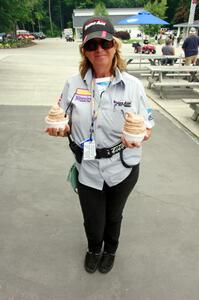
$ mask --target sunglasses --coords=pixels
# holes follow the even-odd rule
[[[85,43],[86,44],[82,47],[87,51],[93,51],[97,50],[99,45],[100,45],[101,48],[105,50],[111,49],[114,45],[114,40],[109,41],[104,39],[96,40],[92,39]]]

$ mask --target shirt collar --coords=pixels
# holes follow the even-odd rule
[[[93,74],[92,76],[92,70],[93,69],[89,68],[86,73],[83,79],[86,84],[90,89],[92,85]]]
[[[123,76],[123,75],[118,68],[116,68],[115,73],[115,78],[114,76],[112,83],[110,84],[114,85],[119,84],[121,81],[125,86],[125,82]],[[91,87],[92,83],[93,76],[92,71],[92,70],[93,69],[89,68],[85,75],[83,79],[85,83],[86,83],[88,87]]]
[[[123,75],[117,67],[115,71],[115,76],[112,82],[112,85],[119,84],[120,82],[125,85],[125,81],[124,80]]]

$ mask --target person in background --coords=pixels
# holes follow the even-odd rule
[[[162,37],[163,37],[162,33],[159,33],[157,39],[158,44],[161,44],[162,42]]]
[[[175,50],[173,46],[172,45],[172,40],[170,39],[166,39],[165,41],[165,45],[161,47],[163,48],[161,50],[163,55],[175,55]],[[168,58],[161,60],[161,64],[164,65],[168,65],[166,64],[173,65],[174,63],[174,59]]]
[[[182,34],[179,34],[179,36],[177,36],[177,47],[181,46],[180,45],[180,43],[182,39]]]
[[[175,36],[173,33],[169,35],[169,38],[171,41],[172,46],[174,46]]]
[[[143,39],[143,43],[146,44],[150,43],[149,42],[149,36],[147,35],[145,35]]]
[[[78,172],[78,194],[83,215],[85,232],[87,239],[88,250],[85,255],[84,267],[87,272],[93,273],[98,269],[102,274],[110,271],[114,264],[116,252],[118,248],[123,212],[127,199],[138,179],[142,148],[143,143],[129,142],[122,137],[125,113],[130,112],[143,116],[146,127],[145,142],[151,137],[151,129],[154,125],[143,86],[138,79],[125,72],[126,65],[121,55],[121,41],[114,37],[115,32],[112,24],[106,17],[96,17],[86,20],[83,26],[82,42],[80,46],[80,52],[82,57],[79,74],[69,78],[65,85],[59,104],[70,117],[70,125],[63,130],[58,130],[54,128],[46,128],[48,135],[64,137],[69,134],[73,143],[71,148],[75,155]]]
[[[197,60],[198,50],[199,42],[199,38],[196,33],[196,29],[195,28],[191,28],[189,32],[189,36],[185,39],[182,45],[182,48],[184,52],[185,58],[185,65],[195,65]]]

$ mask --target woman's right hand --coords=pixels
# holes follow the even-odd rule
[[[56,136],[65,137],[70,133],[70,126],[68,125],[66,125],[64,129],[58,128],[47,128],[43,131],[49,134],[48,135],[52,136]]]

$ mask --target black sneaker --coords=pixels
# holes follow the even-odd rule
[[[112,268],[114,264],[115,256],[114,254],[109,254],[111,253],[104,252],[99,265],[99,268],[98,268],[101,273],[108,273]]]
[[[85,258],[84,264],[85,270],[89,273],[94,273],[97,269],[100,261],[101,255],[100,253],[87,252]]]

